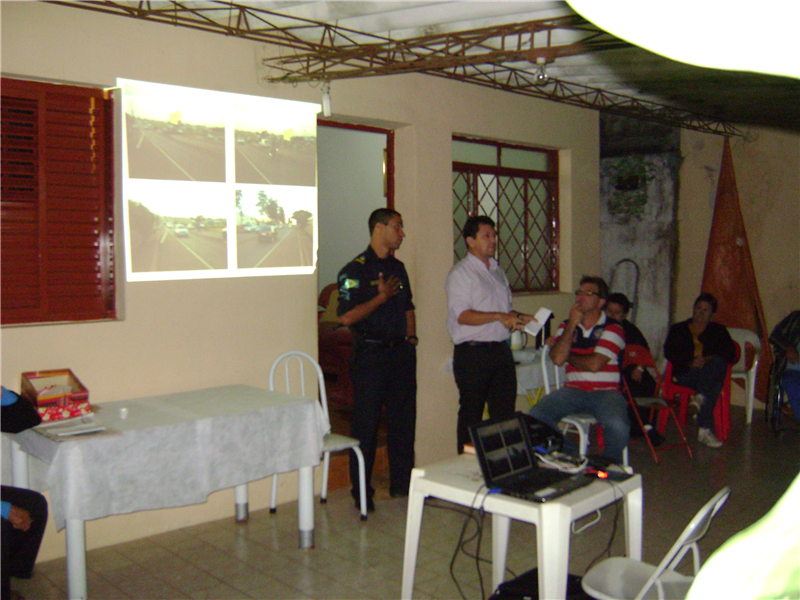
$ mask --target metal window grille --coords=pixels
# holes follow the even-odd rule
[[[454,260],[459,260],[467,254],[467,248],[460,230],[469,215],[482,214],[491,217],[496,222],[498,241],[496,258],[508,277],[513,292],[549,291],[558,289],[558,245],[557,216],[558,212],[557,167],[557,153],[553,152],[547,171],[528,171],[523,169],[453,162],[453,212]],[[502,144],[498,144],[498,163],[502,163]]]

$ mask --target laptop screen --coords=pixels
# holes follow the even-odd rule
[[[531,469],[534,465],[534,458],[528,449],[521,419],[518,417],[494,423],[485,421],[473,428],[473,442],[476,447],[481,446],[479,452],[485,459],[486,477],[494,484],[503,478]]]

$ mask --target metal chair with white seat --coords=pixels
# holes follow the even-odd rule
[[[327,433],[323,441],[323,469],[320,502],[326,504],[330,458],[330,454],[340,450],[351,449],[356,455],[358,461],[359,475],[360,512],[362,521],[367,519],[367,504],[366,493],[365,464],[363,454],[359,446],[359,441],[350,437],[332,433]],[[290,393],[291,372],[290,368],[292,363],[296,362],[298,368],[295,374],[299,379],[301,396],[305,396],[305,384],[304,361],[308,362],[315,371],[317,377],[320,403],[326,421],[329,421],[326,390],[323,372],[319,364],[307,353],[300,351],[290,351],[281,355],[274,361],[270,370],[269,379],[270,390],[275,392],[275,374],[280,364],[284,361],[284,375],[285,387],[283,391]],[[270,512],[276,513],[278,474],[274,474],[272,480],[272,486],[270,508]]]
[[[704,505],[687,526],[659,564],[655,566],[641,561],[623,557],[611,557],[597,564],[584,575],[581,582],[584,591],[592,597],[601,600],[622,600],[647,598],[670,599],[685,598],[700,568],[700,554],[697,542],[705,535],[712,519],[726,501],[730,493],[730,487],[725,487],[716,494]],[[694,576],[687,576],[675,571],[690,549],[693,554]]]
[[[746,423],[751,425],[755,398],[756,377],[761,349],[761,341],[755,333],[750,330],[741,328],[728,328],[729,335],[739,347],[739,357],[736,363],[732,364],[731,377],[745,380],[746,388]],[[751,344],[755,351],[751,365],[747,367],[747,359],[746,344]]]

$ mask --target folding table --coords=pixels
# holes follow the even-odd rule
[[[485,511],[492,514],[493,590],[503,582],[511,518],[536,525],[539,575],[539,598],[552,599],[565,598],[567,585],[571,522],[619,500],[624,500],[627,556],[641,560],[642,544],[642,480],[639,474],[622,481],[599,480],[559,498],[543,503],[536,503],[497,493],[486,495],[482,473],[474,455],[462,455],[454,459],[412,470],[409,496],[401,597],[406,600],[412,597],[424,502],[426,497],[433,497],[465,506],[483,506]]]

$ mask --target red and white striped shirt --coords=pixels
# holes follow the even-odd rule
[[[581,323],[576,327],[571,346],[571,351],[577,355],[589,356],[595,352],[609,357],[609,361],[596,373],[580,370],[568,363],[566,367],[566,386],[586,391],[618,390],[620,381],[620,369],[618,358],[625,346],[625,340],[623,328],[618,322],[608,319],[603,312],[600,318],[592,328],[586,329]],[[562,336],[566,322],[559,327],[558,336]]]

